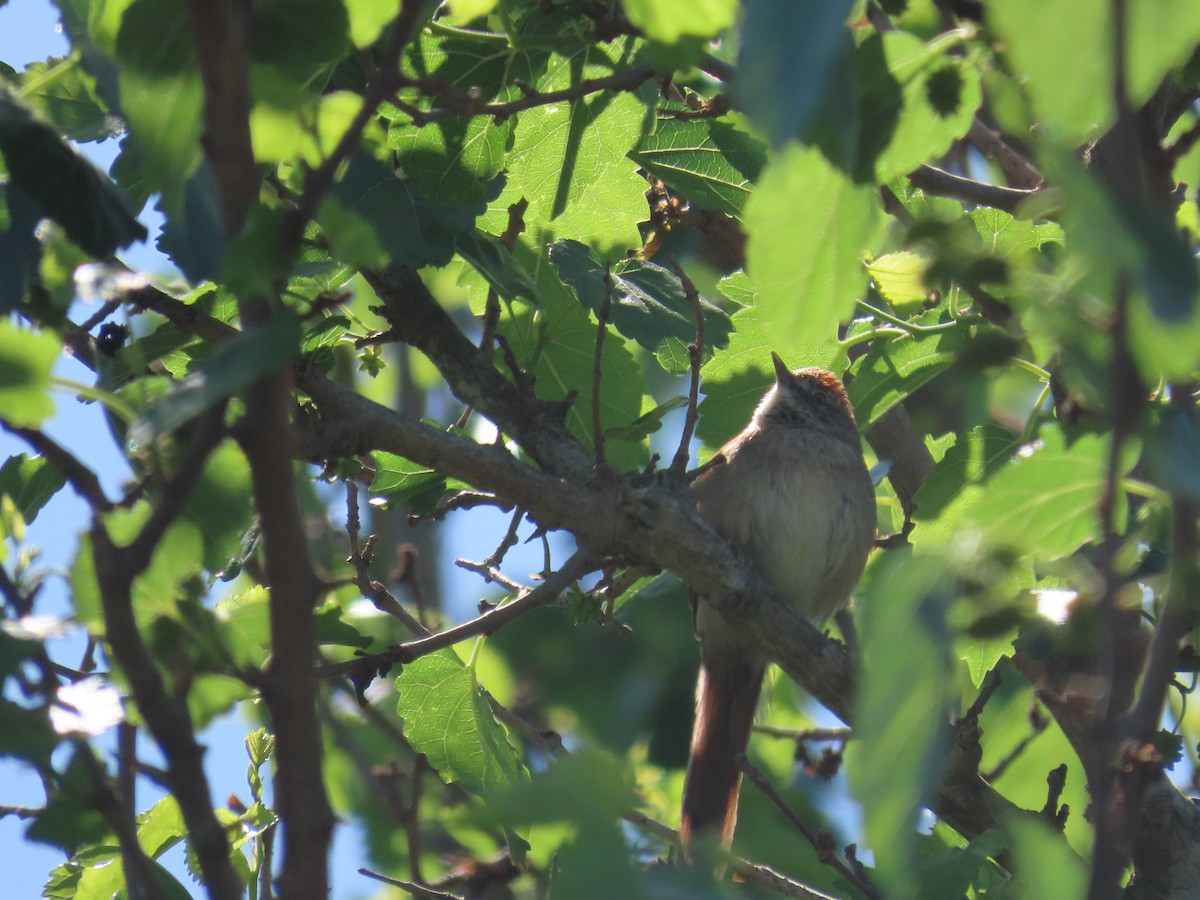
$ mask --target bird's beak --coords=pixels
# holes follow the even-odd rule
[[[793,377],[791,372],[777,353],[773,352],[771,354],[774,365],[777,383],[781,383]]]

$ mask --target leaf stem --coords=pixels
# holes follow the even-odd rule
[[[949,330],[960,326],[960,320],[955,320],[934,325],[919,325],[911,323],[883,311],[863,300],[856,299],[856,304],[869,312],[874,316],[895,326],[908,333],[915,334],[936,333]]]
[[[77,397],[84,400],[100,402],[121,419],[125,424],[130,425],[137,420],[138,414],[133,408],[118,396],[108,391],[70,379],[52,376],[49,382],[54,386],[73,393]]]

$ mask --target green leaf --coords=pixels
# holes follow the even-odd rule
[[[521,113],[507,161],[508,185],[492,212],[487,229],[495,233],[504,231],[507,206],[524,196],[530,203],[524,219],[531,225],[548,226],[555,234],[574,237],[596,245],[632,248],[642,245],[636,222],[645,217],[645,181],[627,155],[654,122],[649,104],[656,90],[649,81],[636,92],[598,93],[581,100],[542,105]],[[620,38],[605,45],[588,43],[549,58],[545,76],[534,85],[541,92],[566,89],[581,79],[610,76],[626,69],[635,45],[629,38]]]
[[[355,47],[364,48],[374,43],[384,28],[398,13],[401,0],[346,0],[345,4],[347,12],[350,38]]]
[[[9,93],[0,94],[0,151],[7,166],[10,195],[14,187],[20,188],[39,209],[42,215],[57,222],[77,245],[92,256],[103,258],[124,247],[147,236],[146,229],[130,214],[118,189],[90,163],[73,150],[54,130],[39,121]]]
[[[525,240],[518,243],[515,251],[526,270],[533,273],[544,306],[538,310],[526,304],[505,307],[497,331],[509,342],[519,366],[533,374],[538,395],[555,403],[574,393],[575,400],[566,412],[566,426],[585,446],[592,447],[594,436],[592,406],[597,328],[588,313],[558,278],[545,256],[533,257]],[[643,397],[648,393],[645,373],[618,336],[610,332],[603,344],[601,359],[600,422],[604,432],[627,427],[644,412]],[[619,469],[641,468],[649,456],[644,441],[632,442],[616,440],[605,444],[608,462]]]
[[[1056,832],[1046,824],[1031,817],[1012,817],[1006,824],[1012,844],[1012,850],[1017,873],[1012,886],[1015,896],[1041,896],[1065,898],[1082,898],[1088,895],[1088,872],[1086,864],[1076,854],[1061,833]]]
[[[1155,4],[1139,5],[1135,12],[1127,13],[1128,69],[1128,89],[1132,104],[1136,107],[1147,101],[1171,71],[1182,67],[1194,58],[1194,52],[1200,41],[1200,7],[1186,0],[1160,0]]]
[[[343,618],[343,610],[340,604],[331,600],[324,604],[315,611],[317,644],[343,646],[364,649],[370,646],[372,642],[371,638],[364,635]]]
[[[87,845],[97,843],[108,834],[109,828],[101,814],[94,809],[95,784],[90,770],[82,761],[81,754],[95,752],[89,747],[77,747],[72,752],[70,760],[62,774],[55,777],[49,801],[32,822],[25,835],[28,840],[57,846],[70,854]]]
[[[983,832],[968,843],[940,821],[935,827],[933,834],[921,839],[923,857],[919,869],[920,889],[916,896],[920,900],[940,900],[947,897],[992,896],[992,892],[1002,892],[1010,877],[993,861],[1008,848],[1002,833],[994,829]]]
[[[906,32],[898,30],[881,35],[888,76],[900,85],[902,104],[893,128],[886,130],[886,144],[875,159],[876,177],[882,181],[908,173],[927,161],[943,156],[955,140],[966,133],[982,100],[978,66],[946,52],[961,44],[962,32],[951,32],[926,43]],[[864,128],[871,129],[876,110],[863,113]],[[871,135],[866,138],[867,143],[878,142],[883,135]],[[876,85],[865,84],[864,91],[876,90]]]
[[[161,618],[177,618],[179,614],[179,602],[184,599],[184,585],[201,572],[203,561],[203,539],[198,529],[191,522],[181,519],[170,525],[156,547],[149,566],[135,580],[132,587],[132,597],[139,626],[146,626]],[[105,519],[117,545],[127,545],[137,536],[149,515],[149,507],[143,503],[131,510],[117,510]]]
[[[994,637],[977,638],[958,636],[954,642],[956,656],[967,664],[968,674],[974,687],[980,688],[985,678],[995,667],[1001,659],[1012,656],[1014,652],[1014,642],[1018,631],[1014,629],[1008,633]]]
[[[672,116],[660,116],[654,132],[646,136],[629,155],[632,159],[682,197],[700,207],[740,217],[750,193],[751,185],[759,176],[766,161],[765,147],[757,138],[727,122],[710,119],[683,119]]]
[[[168,0],[137,0],[129,5],[116,4],[104,13],[121,17],[113,48],[119,61],[120,110],[137,142],[139,175],[156,191],[184,185],[202,161],[201,136],[204,125],[204,99],[187,7]]]
[[[917,841],[915,827],[919,808],[929,802],[941,778],[947,746],[946,709],[952,683],[947,649],[950,643],[943,615],[953,591],[943,560],[930,556],[921,557],[895,550],[874,559],[857,591],[861,600],[859,625],[863,674],[857,700],[855,727],[864,737],[847,748],[846,763],[851,786],[864,808],[867,838],[876,855],[876,881],[888,896],[902,896],[911,893]]]
[[[225,440],[208,456],[199,479],[189,495],[183,510],[183,516],[196,526],[203,540],[203,567],[211,572],[219,571],[230,559],[239,553],[243,535],[254,519],[254,498],[249,466],[238,444],[232,440]]]
[[[211,166],[206,162],[202,163],[184,185],[162,191],[156,206],[166,219],[155,245],[172,260],[193,284],[216,276],[222,268],[227,245],[218,197],[219,192]]]
[[[984,483],[1010,459],[1018,447],[1017,437],[1007,429],[991,424],[975,428],[958,438],[946,452],[933,471],[925,478],[913,499],[915,507],[912,516],[918,527],[913,530],[911,540],[915,546],[943,546],[960,530],[962,514],[982,497]]]
[[[836,345],[799,345],[769,341],[759,323],[756,310],[748,308],[735,312],[731,321],[735,328],[727,347],[719,350],[701,370],[704,399],[700,402],[697,435],[711,447],[718,447],[745,427],[755,407],[774,380],[774,368],[770,353],[775,348],[790,368],[813,366],[836,370],[840,351]]]
[[[214,614],[221,629],[224,641],[237,665],[257,668],[263,664],[270,646],[270,624],[267,589],[256,585],[243,592],[219,601],[214,608]]]
[[[635,805],[636,797],[621,763],[609,755],[586,747],[556,761],[548,770],[533,777],[489,791],[486,805],[473,817],[482,823],[517,827],[557,821],[574,822],[593,821],[602,822],[615,820],[627,809]]]
[[[1106,440],[1096,436],[1082,436],[1068,448],[1058,429],[1043,429],[1040,444],[1028,448],[989,480],[978,499],[965,516],[988,540],[1019,549],[1037,559],[1048,560],[1068,555],[1084,544],[1099,537],[1100,525],[1096,507],[1104,488],[1107,457]],[[1124,505],[1121,501],[1118,511],[1118,524],[1123,517]]]
[[[811,124],[827,101],[828,89],[852,53],[853,43],[846,23],[854,5],[846,0],[811,4],[780,0],[748,0],[741,23],[734,96],[738,108],[747,114],[774,147],[790,139],[805,137]]]
[[[874,341],[868,353],[857,361],[851,369],[855,376],[848,389],[860,430],[865,430],[884,416],[888,411],[953,364],[959,351],[967,345],[964,330],[958,328],[927,335],[917,335]]]
[[[310,167],[315,167],[329,156],[361,108],[363,97],[350,91],[337,91],[312,99],[298,108],[281,107],[265,103],[256,105],[250,114],[250,129],[255,158],[258,162],[275,163],[297,160]]]
[[[386,106],[383,113],[392,119],[388,132],[388,145],[396,154],[396,161],[407,177],[419,182],[423,193],[434,205],[476,203],[488,198],[488,185],[503,171],[516,124],[516,117],[463,116],[417,125],[407,113]],[[446,85],[448,89],[479,96],[481,102],[502,103],[519,100],[523,95],[518,83],[534,84],[543,72],[548,53],[527,47],[515,48],[506,40],[482,33],[439,34],[426,31],[404,60],[404,71],[411,78]],[[438,106],[441,97],[430,98],[424,90],[402,89],[397,98],[423,109]]]
[[[671,374],[682,374],[689,371],[691,364],[690,353],[686,344],[680,338],[668,337],[655,348],[655,357],[660,366],[667,372]]]
[[[114,135],[116,130],[114,121],[96,94],[94,80],[85,70],[78,56],[74,55],[30,64],[21,75],[20,95],[43,119],[52,124],[62,137],[71,141],[101,141]]]
[[[0,757],[15,757],[42,771],[49,768],[52,754],[61,739],[51,726],[47,707],[27,708],[0,696]]]
[[[25,522],[31,525],[41,508],[65,485],[65,477],[42,456],[27,457],[24,453],[9,457],[0,469],[0,494],[6,494],[12,499]]]
[[[430,512],[438,500],[446,491],[446,478],[435,470],[386,451],[377,451],[373,454],[375,461],[375,476],[370,487],[372,493],[384,496],[411,509],[418,514]]]
[[[138,841],[145,853],[154,860],[186,838],[187,831],[179,805],[174,796],[168,795],[159,800],[152,808],[137,817]]]
[[[0,267],[0,314],[10,313],[24,302],[27,289],[32,279],[37,275],[43,247],[36,234],[37,225],[42,216],[41,210],[23,190],[14,185],[0,184],[0,225],[8,225],[0,231],[0,256],[6,260],[5,265]],[[65,315],[65,310],[57,313],[57,319]]]
[[[147,447],[219,401],[244,390],[264,375],[278,370],[298,356],[301,325],[292,316],[282,316],[221,343],[198,369],[173,385],[166,395],[131,426],[128,439],[132,447]]]
[[[652,351],[669,336],[687,342],[694,341],[696,334],[695,310],[678,277],[668,269],[651,262],[632,259],[622,260],[608,267],[610,286],[605,288],[605,267],[587,246],[572,240],[555,241],[548,249],[549,257],[562,280],[580,301],[598,315],[608,297],[610,322],[623,334]],[[731,328],[728,316],[719,307],[700,299],[705,323],[705,345],[719,347],[727,342]]]
[[[988,22],[1005,41],[1011,66],[1023,76],[1026,87],[1043,123],[1061,133],[1066,140],[1074,142],[1096,134],[1113,120],[1112,92],[1097,87],[1112,84],[1111,54],[1104,52],[1080,54],[1063,51],[1071,47],[1111,48],[1110,5],[1104,0],[1074,0],[1057,3],[1041,3],[1036,0],[990,0],[986,3]]]
[[[929,294],[925,281],[925,275],[930,265],[930,259],[919,253],[905,250],[879,256],[867,264],[867,269],[880,295],[890,303],[898,307],[907,308],[923,304]]]
[[[727,299],[743,307],[754,305],[757,294],[751,281],[747,274],[741,270],[721,279],[717,286],[719,292]]]
[[[1146,462],[1157,484],[1175,494],[1179,494],[1194,500],[1200,500],[1200,428],[1191,416],[1172,409],[1165,409],[1147,431]]]
[[[277,93],[281,84],[292,82],[292,91],[311,90],[310,85],[319,85],[348,49],[349,21],[343,0],[256,0],[254,7],[254,27],[250,32],[253,58],[252,83],[258,89],[265,83]],[[387,9],[388,2],[379,5]]]
[[[35,427],[54,412],[54,404],[49,392],[51,369],[61,349],[54,337],[46,332],[35,332],[18,327],[7,319],[0,319],[0,416],[14,426]]]
[[[457,206],[431,207],[413,180],[400,176],[360,150],[353,154],[343,177],[334,187],[332,194],[345,209],[354,213],[373,226],[380,245],[394,263],[417,267],[446,265],[453,256],[457,238],[471,229],[483,206],[469,208]]]
[[[317,216],[322,232],[328,240],[332,256],[349,265],[359,269],[378,269],[386,265],[388,258],[372,225],[359,215],[346,209],[336,197],[328,196],[321,203]]]
[[[978,207],[970,212],[969,216],[983,241],[985,250],[998,258],[1020,257],[1039,249],[1047,242],[1062,244],[1064,240],[1062,227],[1055,222],[1046,222],[1036,225],[1028,220],[1018,219],[1003,211],[988,207]]]
[[[626,13],[631,23],[643,31],[649,39],[669,44],[674,43],[684,36],[713,38],[733,24],[737,10],[737,0],[622,0]]]
[[[458,252],[465,259],[483,276],[499,296],[512,300],[524,299],[536,304],[541,303],[537,288],[529,274],[497,237],[476,229],[461,234],[457,241]]]
[[[835,339],[838,323],[849,319],[867,280],[861,258],[876,236],[880,222],[878,192],[873,186],[855,184],[828,163],[818,151],[792,147],[780,153],[766,168],[746,208],[747,260],[757,292],[757,307],[762,328],[790,342],[819,343]]]
[[[405,666],[395,683],[398,699],[397,712],[402,717],[405,736],[417,752],[424,754],[430,764],[447,783],[454,783],[474,794],[523,781],[527,775],[503,728],[495,719],[473,674],[450,649],[420,658]]]
[[[614,428],[606,432],[607,438],[631,441],[638,441],[661,429],[663,417],[672,410],[687,406],[687,398],[681,395],[677,395],[669,400],[658,405],[648,412],[640,416],[629,425],[622,428]]]

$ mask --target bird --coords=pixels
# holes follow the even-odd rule
[[[710,467],[692,483],[699,514],[756,568],[772,591],[816,625],[845,605],[864,568],[876,535],[875,495],[845,388],[835,374],[817,367],[790,370],[776,353],[772,353],[776,379],[758,404],[747,426],[719,450],[725,463]],[[696,697],[696,715],[683,793],[679,837],[686,859],[693,837],[718,828],[722,847],[729,848],[734,830],[741,777],[737,760],[747,746],[768,661],[764,648],[749,630],[725,618],[693,592],[694,625],[702,650]]]

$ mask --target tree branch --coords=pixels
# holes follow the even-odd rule
[[[565,101],[570,102],[603,91],[623,92],[635,90],[658,73],[652,66],[639,66],[634,68],[605,77],[581,80],[568,88],[554,91],[541,92],[527,88],[522,99],[499,103],[486,103],[477,98],[465,95],[457,101],[438,108],[422,111],[406,103],[401,106],[417,127],[450,118],[482,115],[493,116],[498,124],[517,112],[553,103]]]
[[[929,194],[956,199],[977,205],[991,207],[1015,214],[1022,203],[1040,193],[1041,188],[1027,189],[1015,188],[992,185],[955,175],[933,166],[924,165],[907,175],[912,184]]]
[[[493,608],[478,617],[455,627],[391,647],[382,653],[369,655],[341,663],[335,663],[319,667],[317,673],[319,677],[334,677],[358,672],[365,663],[376,671],[385,671],[397,663],[404,664],[472,637],[493,634],[506,624],[535,609],[552,603],[577,580],[596,568],[596,558],[589,552],[581,551],[571,557],[559,570],[548,576],[538,587],[527,590],[515,600]]]
[[[249,70],[247,62],[246,5],[239,9],[234,0],[189,0],[188,5],[205,95],[205,129],[202,142],[215,179],[225,233],[231,237],[237,235],[243,227],[248,209],[257,196],[260,179],[256,171],[249,125],[251,103],[249,91]]]

